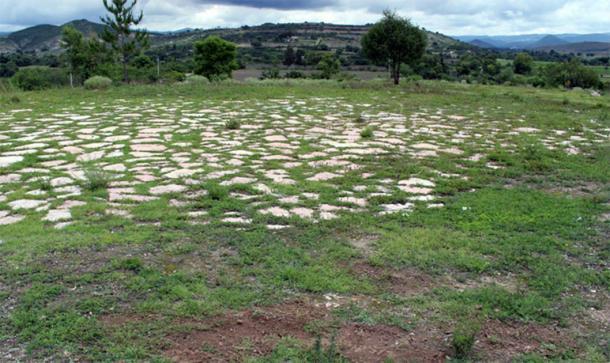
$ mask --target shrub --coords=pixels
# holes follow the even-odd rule
[[[280,72],[278,68],[277,67],[273,67],[273,68],[264,69],[260,77],[261,80],[268,79],[277,79],[281,78]]]
[[[373,129],[370,127],[366,127],[361,131],[360,136],[363,138],[372,138],[373,136]]]
[[[580,87],[583,88],[597,88],[601,87],[601,82],[598,74],[592,69],[585,66],[577,59],[573,59],[567,62],[552,64],[546,67],[543,72],[546,80],[546,85],[554,87],[561,86],[568,88]]]
[[[459,323],[455,329],[452,336],[452,344],[456,358],[461,359],[467,358],[471,353],[475,343],[476,337],[480,329],[479,323],[471,320],[466,320]]]
[[[236,60],[237,54],[237,46],[234,44],[216,36],[209,36],[203,40],[197,41],[194,45],[194,51],[195,73],[206,77],[211,80],[231,78],[232,71],[240,68]]]
[[[12,78],[14,84],[19,88],[25,91],[41,90],[55,87],[59,87],[67,85],[69,81],[67,75],[64,70],[56,68],[37,66],[21,68]]]
[[[182,82],[186,80],[186,77],[184,73],[177,71],[173,70],[168,72],[163,75],[163,79],[169,82]]]
[[[288,72],[285,75],[286,78],[292,79],[296,79],[305,78],[305,76],[302,72],[293,70]]]
[[[109,78],[101,76],[93,76],[85,81],[83,86],[87,89],[92,90],[102,90],[110,88],[112,85],[112,80]]]
[[[240,125],[239,121],[235,119],[230,119],[232,120],[227,121],[225,125],[226,129],[231,130],[235,130],[239,129],[241,125]]]
[[[229,194],[229,192],[227,188],[217,183],[211,182],[205,187],[208,191],[208,195],[210,199],[218,201],[221,200],[225,199]]]
[[[94,191],[105,188],[109,185],[110,179],[107,174],[101,171],[97,170],[89,170],[85,172],[85,179],[83,187],[87,190]]]
[[[210,83],[208,79],[207,78],[200,75],[191,75],[187,77],[186,78],[186,83],[193,84],[206,84]]]

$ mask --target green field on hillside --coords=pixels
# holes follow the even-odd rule
[[[421,361],[453,359],[500,361],[574,360],[606,363],[610,358],[608,343],[610,300],[610,96],[593,97],[589,92],[415,81],[394,88],[385,82],[282,81],[126,86],[100,91],[62,89],[28,93],[0,91],[0,341],[1,361],[174,361],[320,362]]]

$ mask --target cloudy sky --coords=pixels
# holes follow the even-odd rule
[[[487,35],[535,33],[581,33],[610,32],[610,0],[307,0],[138,0],[138,7],[144,10],[145,16],[144,26],[151,30],[175,30],[188,27],[197,28],[231,27],[261,24],[267,22],[327,22],[345,24],[363,24],[376,21],[385,8],[393,9],[422,27],[451,35],[464,35],[468,34]],[[71,20],[85,18],[96,22],[104,12],[100,0],[0,0],[0,31],[12,31],[41,23],[62,24]]]

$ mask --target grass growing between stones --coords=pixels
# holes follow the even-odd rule
[[[492,361],[580,360],[608,361],[610,169],[610,99],[576,92],[422,82],[390,87],[380,83],[268,83],[113,88],[100,93],[67,90],[5,95],[0,113],[0,360],[181,361],[398,361],[458,359]]]

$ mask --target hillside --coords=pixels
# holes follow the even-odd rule
[[[52,52],[60,51],[61,29],[65,26],[71,25],[87,36],[92,36],[101,32],[105,26],[85,20],[76,20],[59,26],[46,24],[35,26],[11,33],[5,38],[0,38],[0,52],[9,52],[19,50],[23,51]]]
[[[536,50],[549,51],[553,50],[560,53],[582,53],[598,55],[610,55],[610,43],[606,42],[581,42],[579,43],[569,43],[565,44],[548,46],[536,48]]]
[[[289,45],[296,47],[315,47],[333,49],[344,48],[348,46],[358,47],[362,36],[367,32],[369,26],[351,25],[338,25],[322,23],[296,23],[292,24],[265,24],[258,26],[245,26],[238,28],[214,29],[185,29],[174,32],[151,32],[152,49],[167,46],[174,48],[179,47],[191,47],[193,42],[212,34],[216,35],[236,43],[241,48],[263,47],[268,48],[284,48]],[[61,26],[47,25],[39,25],[10,34],[7,38],[0,38],[0,52],[22,51],[53,52],[60,51],[61,28],[66,25],[73,25],[87,36],[92,36],[102,32],[104,25],[84,20],[76,20]],[[428,32],[430,49],[435,50],[468,45],[440,33]]]
[[[548,35],[527,47],[530,48],[541,48],[545,47],[562,45],[569,44],[569,42],[558,37],[553,35]]]
[[[482,40],[478,39],[474,39],[474,40],[467,42],[470,44],[477,47],[487,49],[492,49],[496,48],[496,46],[492,44]]]
[[[584,49],[591,47],[597,51],[604,51],[605,47],[598,43],[610,43],[610,33],[596,33],[594,34],[531,34],[502,36],[504,35],[490,36],[485,35],[479,36],[470,35],[464,36],[455,36],[454,38],[482,48],[490,48],[489,45],[499,49],[524,49],[548,51],[552,49],[561,49],[561,52],[571,53],[572,52],[584,52],[576,49]],[[597,45],[592,44],[597,43]]]

